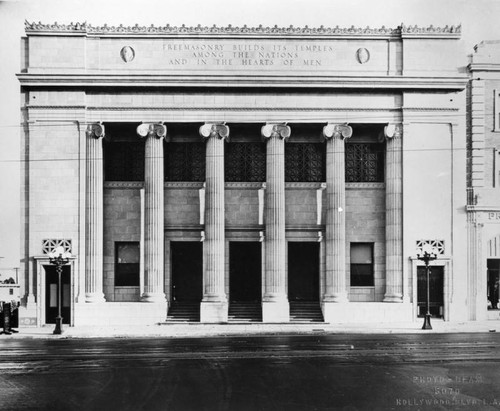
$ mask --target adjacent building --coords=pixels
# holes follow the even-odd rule
[[[475,112],[490,113],[485,90],[495,90],[495,101],[500,101],[500,80],[491,80],[493,64],[478,51],[472,65],[472,147],[467,146],[466,112],[468,76],[463,66],[459,27],[426,28],[402,26],[393,29],[241,27],[122,27],[26,23],[23,67],[19,75],[23,99],[22,167],[21,324],[38,326],[53,323],[57,310],[57,275],[48,255],[60,246],[73,255],[62,276],[62,306],[64,323],[74,325],[97,324],[144,324],[180,320],[208,322],[254,321],[272,322],[323,321],[332,323],[412,321],[425,313],[425,272],[415,250],[430,243],[439,253],[431,268],[431,313],[450,321],[474,319],[486,314],[486,280],[480,268],[498,256],[498,204],[480,201],[498,188],[497,151],[477,157],[475,149],[497,145],[498,109],[492,130],[482,131],[474,119]],[[491,232],[481,228],[478,218],[490,219]],[[489,241],[496,241],[494,256],[487,253]],[[471,249],[481,235],[484,246]]]
[[[469,245],[469,269],[468,296],[469,318],[473,320],[498,319],[500,314],[499,307],[500,238],[500,67],[500,41],[484,41],[475,47],[469,67],[471,78],[469,87],[468,112],[469,127],[468,166],[468,200],[467,204]]]

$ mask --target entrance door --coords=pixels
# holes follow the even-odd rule
[[[230,264],[230,301],[260,301],[262,292],[261,287],[262,268],[261,251],[261,242],[229,242]]]
[[[430,266],[429,285],[429,309],[431,316],[439,318],[444,316],[444,268],[441,266]],[[420,317],[424,317],[426,313],[427,287],[426,267],[420,266],[417,269],[417,293],[418,315]]]
[[[319,243],[315,242],[288,242],[288,295],[289,301],[319,301]]]
[[[58,307],[57,303],[58,299],[58,275],[54,265],[45,265],[44,267],[46,276],[45,281],[45,312],[46,324],[55,324],[55,320],[58,314]],[[63,324],[70,324],[71,310],[71,295],[70,291],[71,277],[71,269],[69,265],[64,265],[61,277],[62,288],[61,289],[61,315],[63,319]]]
[[[200,302],[202,298],[203,276],[202,278],[203,243],[199,242],[171,242],[172,283],[172,300],[175,301],[185,302],[189,301],[194,302]]]
[[[487,259],[487,291],[488,305],[488,309],[499,309],[499,301],[500,295],[499,291],[500,273],[500,259]]]

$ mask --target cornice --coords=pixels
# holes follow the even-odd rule
[[[413,25],[407,26],[403,24],[395,28],[387,28],[383,26],[379,28],[364,27],[364,28],[351,26],[347,28],[337,27],[294,27],[264,26],[250,27],[246,25],[241,27],[229,25],[224,27],[216,26],[184,26],[172,26],[168,24],[164,26],[141,26],[137,24],[133,26],[109,26],[105,24],[101,26],[95,26],[86,22],[80,23],[60,24],[56,22],[52,24],[31,22],[25,21],[25,33],[30,34],[66,34],[77,35],[144,36],[190,36],[194,35],[213,36],[233,36],[237,37],[256,36],[297,36],[304,37],[354,36],[359,37],[370,36],[396,37],[394,36],[411,37],[460,37],[461,31],[461,25],[455,26],[436,27],[432,26],[424,27]]]
[[[349,88],[358,89],[433,89],[464,90],[468,80],[468,76],[444,76],[440,77],[404,76],[399,77],[391,76],[345,76],[333,75],[311,76],[307,75],[299,76],[291,76],[241,75],[237,76],[227,75],[218,75],[208,76],[196,74],[190,75],[136,75],[126,74],[104,75],[78,74],[38,74],[23,73],[16,75],[23,87],[35,86],[58,87],[70,86],[75,87],[111,87],[205,87],[219,87],[228,88],[233,87],[284,88],[304,88],[317,87],[345,89]]]

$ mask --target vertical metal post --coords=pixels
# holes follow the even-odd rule
[[[56,269],[58,276],[58,296],[57,301],[58,311],[58,315],[56,318],[56,325],[53,334],[62,334],[62,325],[61,304],[62,306],[61,297],[62,293],[61,292],[62,285],[61,282],[62,270],[62,266],[63,265],[58,262],[56,264]]]

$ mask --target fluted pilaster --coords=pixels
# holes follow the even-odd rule
[[[86,132],[86,145],[87,149],[86,164],[86,254],[85,293],[85,301],[89,303],[104,302],[105,300],[103,290],[103,155],[102,140],[105,134],[105,130],[103,125],[98,123],[88,125]]]
[[[281,124],[267,124],[262,127],[262,135],[267,141],[266,171],[267,175],[265,197],[265,209],[264,214],[266,231],[265,242],[265,282],[263,302],[287,302],[286,287],[286,265],[285,212],[285,189],[284,166],[285,156],[284,145],[291,133],[290,127],[283,123]]]
[[[206,170],[205,215],[204,265],[204,282],[203,302],[227,302],[224,280],[225,269],[225,225],[224,220],[225,216],[224,195],[224,140],[229,138],[229,127],[223,123],[207,123],[200,127],[200,134],[206,141]]]
[[[145,213],[144,224],[145,228],[144,239],[144,292],[140,299],[146,302],[165,302],[164,283],[164,165],[163,142],[167,132],[166,126],[161,123],[155,124],[142,124],[138,126],[137,132],[140,137],[146,138],[145,151]]]
[[[402,141],[403,129],[402,124],[389,124],[384,130],[387,142],[386,154],[386,291],[384,299],[385,302],[403,302],[403,269],[402,246]]]
[[[346,259],[345,255],[346,245],[345,196],[345,139],[352,137],[352,128],[348,125],[328,123],[323,129],[323,135],[326,140],[326,197],[327,201],[326,210],[326,239],[325,243],[326,253],[326,276],[324,302],[332,302],[339,303],[348,301],[346,283]]]

